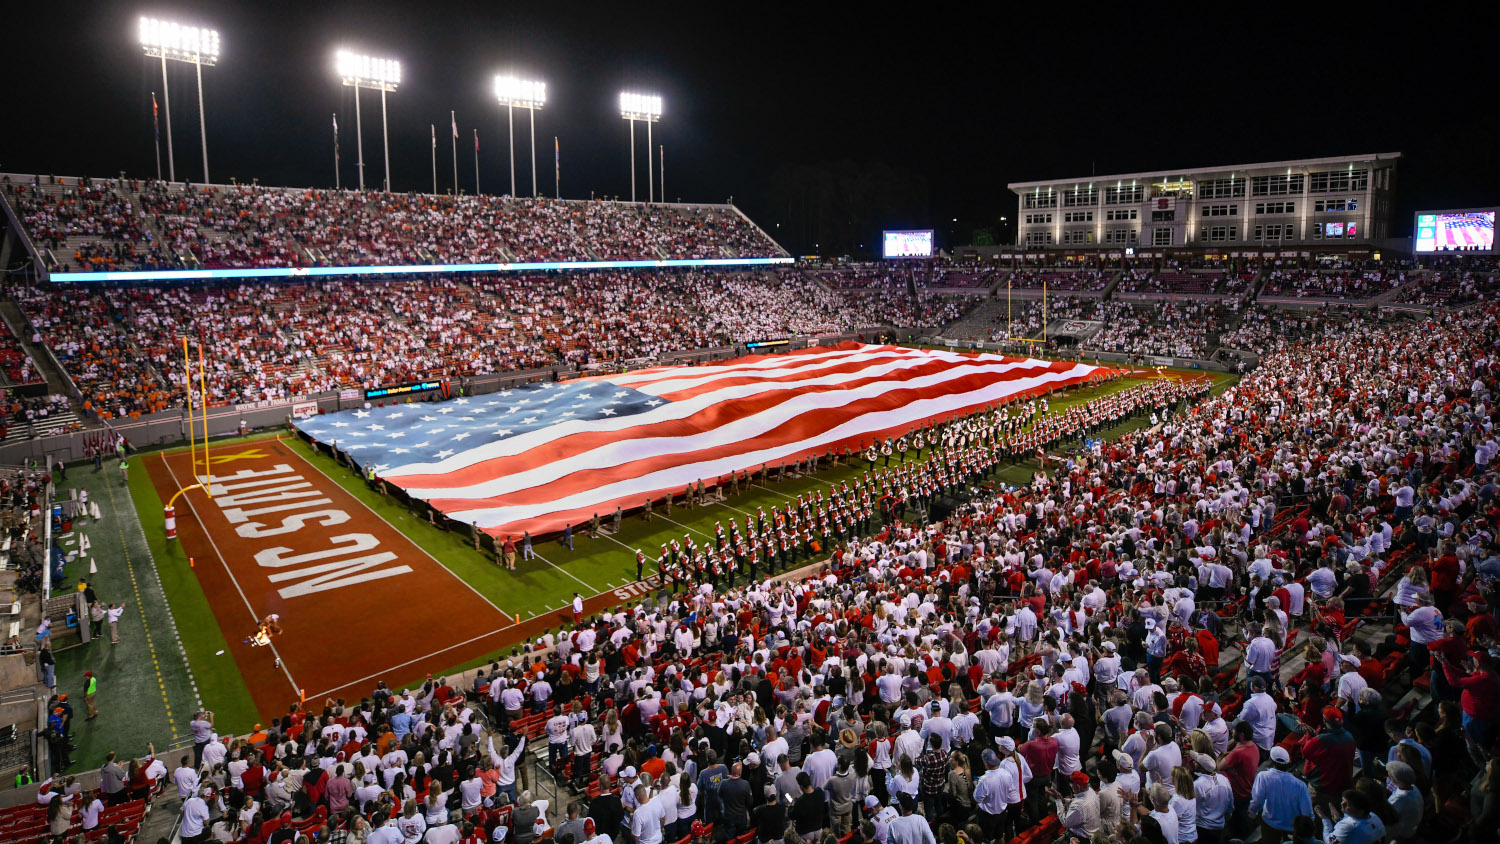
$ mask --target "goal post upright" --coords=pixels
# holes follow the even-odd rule
[[[198,380],[202,430],[203,476],[198,474],[197,442],[200,416],[194,412],[192,400],[193,377],[191,369],[191,358],[188,339],[185,334],[182,339],[184,362],[184,386],[186,403],[190,454],[190,465],[193,483],[180,488],[171,496],[164,509],[164,525],[167,539],[176,539],[175,501],[190,490],[201,489],[212,499],[212,495],[208,484],[210,461],[209,456],[205,353],[201,341],[199,345],[199,375]]]

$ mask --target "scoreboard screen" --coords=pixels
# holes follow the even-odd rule
[[[1461,252],[1493,252],[1496,210],[1490,209],[1446,212],[1422,212],[1417,215],[1414,239],[1414,251],[1418,253]]]
[[[883,232],[883,258],[927,258],[933,256],[933,230],[908,230],[894,231],[888,230]]]

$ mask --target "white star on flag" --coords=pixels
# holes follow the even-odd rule
[[[611,408],[605,408],[601,410],[601,414],[607,416],[616,415],[617,412]]]
[[[521,422],[523,424],[529,424],[533,423],[537,421],[537,417],[532,416],[524,418]]]
[[[440,408],[437,412],[445,414],[453,412],[457,409],[453,407],[443,407],[445,408]]]
[[[342,428],[349,427],[349,423],[343,422],[335,422],[332,427]]]
[[[377,431],[384,430],[384,426],[377,424],[373,424],[369,426],[369,430],[373,431]]]
[[[402,448],[396,448],[391,450],[393,454],[405,454],[410,452],[410,449]]]
[[[470,436],[470,432],[463,432],[454,436],[453,439],[455,441],[462,441]]]
[[[457,405],[464,405],[470,402],[468,398],[458,398],[453,402]]]
[[[503,398],[511,396],[513,392],[509,390],[505,390],[498,393],[497,394],[498,397]]]
[[[370,412],[363,410],[357,410],[353,415],[357,418],[363,419],[368,417],[371,415]]]
[[[652,401],[646,403],[648,406],[655,407],[662,404],[662,401],[653,399]]]
[[[443,450],[435,453],[435,457],[439,459],[445,459],[450,456],[457,452],[450,450]]]
[[[426,422],[430,422],[437,421],[437,417],[428,416],[424,415],[425,416],[420,417],[420,421]]]

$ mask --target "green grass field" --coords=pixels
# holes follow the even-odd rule
[[[635,581],[635,548],[651,556],[665,543],[691,533],[699,541],[713,536],[715,523],[744,518],[762,506],[768,510],[801,494],[852,478],[867,470],[864,461],[819,472],[816,476],[790,479],[693,509],[677,506],[669,517],[660,506],[649,525],[640,514],[625,518],[620,534],[589,538],[577,531],[572,551],[555,540],[535,544],[536,560],[518,559],[516,572],[504,571],[489,553],[476,552],[469,536],[434,526],[394,499],[372,489],[355,473],[291,434],[282,434],[281,440],[506,612],[526,620],[569,605],[575,592],[589,598]],[[234,732],[244,732],[257,720],[244,685],[230,656],[218,654],[226,643],[178,543],[165,541],[162,528],[162,502],[143,470],[132,474],[128,489],[139,511],[150,556],[156,561],[165,595],[178,629],[192,632],[181,642],[204,704],[217,713],[222,727]],[[1056,414],[1080,403],[1140,383],[1127,380],[1049,397],[1050,410]],[[1037,466],[1029,461],[1003,468],[999,479],[1012,484],[1028,483]],[[1111,439],[1142,427],[1144,420],[1130,420],[1103,435]],[[457,671],[480,665],[512,649],[508,647],[450,670]],[[1220,391],[1238,379],[1212,373]],[[393,678],[399,683],[420,678]]]

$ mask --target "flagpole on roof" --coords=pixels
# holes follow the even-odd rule
[[[454,186],[453,190],[454,196],[457,196],[459,191],[458,184],[456,151],[456,142],[458,134],[456,123],[456,115],[454,111],[450,111],[451,135],[451,141],[453,161],[453,182]]]
[[[436,153],[435,124],[430,124],[431,137],[432,173],[432,182],[433,184],[432,192],[435,196],[438,191],[437,187],[436,168]]]

